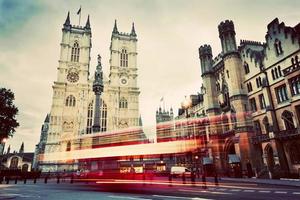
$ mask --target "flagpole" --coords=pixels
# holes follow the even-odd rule
[[[81,14],[81,6],[80,6],[79,19],[79,25],[80,27]]]

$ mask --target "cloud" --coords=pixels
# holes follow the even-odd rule
[[[15,92],[17,105],[20,111],[18,118],[21,124],[14,137],[8,142],[17,150],[24,140],[26,150],[32,150],[39,139],[41,125],[46,115],[50,110],[52,98],[52,84],[56,79],[61,37],[61,29],[68,11],[71,11],[71,23],[78,24],[79,19],[76,12],[81,4],[82,8],[81,24],[85,23],[88,14],[90,14],[92,32],[91,75],[95,69],[97,54],[101,53],[103,59],[104,71],[108,76],[109,70],[109,52],[110,38],[114,20],[117,19],[119,30],[128,33],[134,20],[138,37],[138,61],[139,73],[138,82],[141,90],[140,101],[140,108],[144,125],[150,130],[149,126],[155,125],[155,112],[160,103],[160,98],[164,95],[167,108],[173,106],[175,114],[184,96],[200,91],[201,81],[201,74],[198,53],[199,46],[203,44],[211,44],[215,57],[221,50],[217,27],[221,20],[232,19],[236,26],[237,40],[244,39],[264,41],[267,24],[276,17],[292,26],[296,25],[299,21],[299,13],[297,9],[300,5],[300,1],[246,1],[230,0],[226,1],[172,0],[161,1],[157,0],[148,1],[132,0],[125,1],[117,0],[91,0],[87,1],[73,0],[50,0],[46,1],[26,0],[0,0],[0,86],[11,88]],[[154,131],[148,133],[153,137]]]
[[[38,14],[41,10],[41,8],[38,1],[32,0],[1,0],[0,3],[0,35],[5,36],[9,36],[7,35],[13,34],[20,29],[22,29],[24,25],[32,16]]]

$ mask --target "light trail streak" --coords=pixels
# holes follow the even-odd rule
[[[77,150],[60,152],[48,153],[42,155],[41,161],[47,162],[60,161],[72,160],[77,159],[102,158],[112,157],[129,156],[149,155],[164,154],[172,154],[177,153],[188,152],[197,149],[198,145],[196,139],[189,139],[191,140],[175,141],[159,143],[152,143],[131,145],[119,146],[108,147],[89,149]]]

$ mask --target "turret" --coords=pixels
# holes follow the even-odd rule
[[[212,66],[213,65],[212,58],[212,50],[210,45],[205,44],[205,45],[200,46],[199,51],[199,55],[201,66],[202,76],[206,74],[207,73],[211,72]]]
[[[70,30],[71,29],[70,16],[70,12],[68,12],[67,17],[64,24],[63,25],[63,30]]]
[[[85,27],[83,28],[88,31],[92,30],[91,29],[90,24],[89,14],[87,20]]]
[[[219,108],[219,106],[217,102],[216,89],[216,78],[214,74],[213,73],[213,68],[212,70],[213,65],[212,54],[212,50],[210,45],[205,44],[205,45],[200,46],[199,51],[199,56],[201,65],[203,84],[203,88],[205,88],[206,93],[204,102],[205,102],[206,113],[211,112],[212,116],[213,115],[217,113]]]
[[[219,33],[219,37],[221,41],[222,48],[223,54],[227,54],[229,53],[236,52],[237,50],[235,34],[236,35],[234,28],[234,25],[232,21],[231,20],[227,20],[225,21],[220,23],[218,27]]]

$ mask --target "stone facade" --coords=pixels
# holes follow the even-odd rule
[[[213,59],[210,45],[204,45],[199,48],[199,54],[203,84],[201,91],[199,104],[179,109],[179,115],[175,119],[196,118],[200,119],[186,122],[199,129],[190,133],[204,142],[199,147],[199,151],[193,153],[205,157],[210,157],[219,172],[229,174],[233,169],[236,176],[238,168],[248,172],[251,171],[261,177],[265,176],[278,177],[297,175],[300,168],[300,134],[299,130],[300,120],[300,75],[299,71],[300,35],[300,24],[293,27],[287,26],[276,18],[267,27],[266,41],[262,43],[254,41],[241,40],[240,45],[236,45],[234,25],[232,21],[226,20],[218,26],[219,35],[223,51]],[[240,165],[237,169],[234,164]]]
[[[83,144],[73,143],[74,139],[86,134],[93,134],[94,117],[95,113],[95,109],[100,109],[100,126],[100,132],[108,132],[140,125],[139,102],[139,96],[140,92],[137,83],[138,72],[137,61],[137,37],[133,23],[131,33],[122,33],[118,31],[116,21],[114,26],[111,38],[110,51],[110,72],[108,78],[104,75],[103,78],[104,91],[100,94],[101,108],[95,108],[95,94],[93,90],[93,79],[90,75],[90,55],[92,44],[92,36],[89,17],[84,27],[71,25],[69,13],[62,29],[62,37],[59,62],[57,70],[57,79],[52,86],[53,90],[53,96],[51,110],[49,116],[49,122],[47,130],[45,146],[41,152],[48,153],[59,151],[68,151],[76,149]],[[44,163],[39,166],[43,171],[54,171],[59,170],[59,166],[54,163]],[[77,167],[75,160],[69,167],[63,166],[70,170],[75,170]],[[92,145],[92,141],[85,143],[88,147]]]
[[[10,150],[10,146],[8,147],[7,152],[2,155],[0,155],[0,170],[8,170],[6,169],[15,170],[20,170],[26,172],[31,171],[33,167],[32,166],[33,162],[34,154],[33,152],[24,152],[24,143],[22,143],[18,152],[15,151],[11,153]]]

